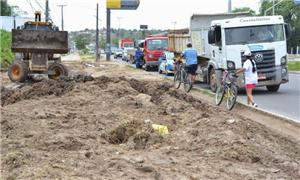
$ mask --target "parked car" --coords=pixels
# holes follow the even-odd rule
[[[122,58],[123,51],[121,50],[123,49],[117,49],[114,54],[114,58],[116,59],[117,58]]]
[[[158,68],[158,71],[160,74],[163,73],[167,75],[175,73],[174,72],[174,53],[172,52],[165,51],[161,57],[160,56],[159,62],[160,64]]]
[[[111,47],[111,54],[114,55],[119,48],[117,47]]]

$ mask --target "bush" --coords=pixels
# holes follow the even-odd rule
[[[0,37],[1,41],[0,48],[0,63],[1,67],[6,67],[11,64],[14,58],[14,56],[12,52],[11,51],[11,32],[8,32],[4,30],[0,30]]]

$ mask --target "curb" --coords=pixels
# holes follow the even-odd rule
[[[255,112],[257,112],[266,115],[270,117],[274,117],[282,120],[286,122],[294,125],[300,127],[300,122],[298,122],[295,120],[285,116],[275,113],[265,110],[264,110],[260,108],[255,108],[247,105],[239,101],[236,101],[236,105],[243,106],[241,107],[247,108],[252,111]],[[209,96],[214,97],[215,95],[216,94],[208,90],[200,88],[201,87],[195,87],[193,88],[199,91],[204,94],[208,94]]]
[[[265,110],[264,110],[260,108],[255,108],[247,105],[239,101],[236,101],[236,105],[243,106],[241,107],[247,108],[252,111],[255,112],[257,112],[268,116],[271,117],[277,118],[282,120],[293,125],[300,127],[300,122],[298,122],[295,120],[282,115],[278,114]],[[199,91],[205,95],[207,95],[211,97],[215,97],[215,93],[214,93],[209,90],[204,89],[200,87],[195,87],[194,85],[193,89]],[[163,78],[171,81],[173,81],[172,80],[168,78]],[[294,73],[300,74],[300,72],[295,71],[297,72]],[[135,69],[135,68],[129,65],[128,66],[130,67]]]
[[[289,73],[294,74],[300,74],[300,71],[289,71]]]

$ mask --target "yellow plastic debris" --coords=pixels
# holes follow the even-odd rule
[[[169,134],[168,127],[163,125],[153,124],[152,123],[152,127],[156,132],[157,130],[160,135],[164,135]]]

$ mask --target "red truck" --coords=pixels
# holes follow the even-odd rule
[[[134,48],[134,40],[129,38],[126,38],[119,40],[119,47],[120,49],[129,48]]]
[[[134,40],[129,38],[124,38],[119,41],[119,48],[122,49],[122,60],[129,62],[133,62],[134,58],[135,51],[134,44]]]
[[[151,67],[155,67],[155,68],[159,66],[159,59],[165,50],[166,49],[168,48],[168,38],[167,33],[161,33],[163,34],[150,35],[146,37],[143,45],[144,51],[143,49],[144,57],[144,67],[146,71],[150,70]]]

